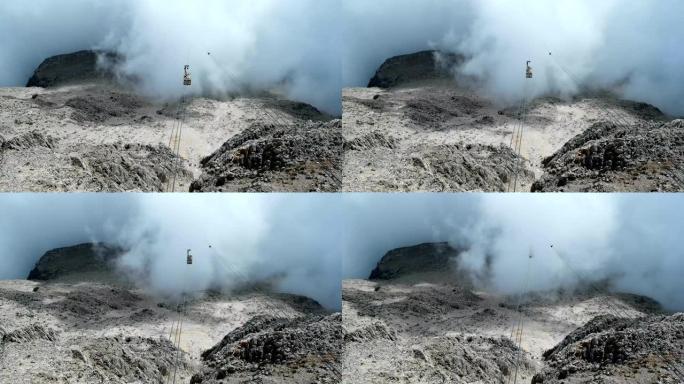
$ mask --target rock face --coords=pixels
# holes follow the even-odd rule
[[[6,140],[0,137],[0,152],[12,150],[25,150],[34,147],[42,147],[52,149],[55,144],[55,139],[49,135],[45,135],[38,131],[35,130],[30,132],[16,136],[10,139]]]
[[[534,377],[533,383],[553,384],[564,383],[611,383],[615,384],[632,383],[676,383],[684,380],[684,364],[681,357],[684,352],[684,313],[670,316],[649,316],[635,319],[619,318],[609,315],[596,317],[585,325],[570,334],[554,348],[543,354],[548,367]]]
[[[170,185],[175,175],[178,181],[191,179],[191,173],[183,167],[184,161],[175,155],[169,147],[161,145],[149,145],[116,143],[97,145],[80,157],[72,157],[72,164],[84,170],[89,173],[89,177],[83,178],[81,182],[88,190],[113,191],[150,191],[163,192],[171,189]]]
[[[368,87],[375,87],[388,88],[395,87],[400,85],[423,80],[444,79],[449,79],[451,76],[451,66],[459,63],[463,60],[462,56],[430,50],[393,57],[385,61],[376,72],[369,82]]]
[[[338,383],[341,378],[340,374],[342,341],[341,313],[330,315],[309,315],[292,319],[277,318],[260,316],[253,318],[245,324],[226,335],[221,342],[201,355],[205,368],[199,373],[193,376],[191,383],[196,384],[240,383],[247,382],[280,383]]]
[[[87,276],[93,274],[97,275],[101,274],[110,275],[114,270],[114,261],[125,251],[119,247],[100,243],[96,244],[92,243],[86,243],[69,247],[53,249],[47,252],[41,257],[36,265],[30,272],[27,278],[30,280],[51,280],[75,278],[79,276]]]
[[[376,267],[370,274],[369,279],[374,280],[389,280],[405,275],[426,272],[430,272],[443,271],[451,269],[453,260],[458,257],[460,251],[453,248],[447,243],[425,243],[419,245],[408,247],[394,249],[386,253],[378,263]]]
[[[533,186],[532,191],[605,192],[647,192],[651,191],[668,192],[684,190],[684,120],[674,120],[666,123],[637,124],[629,126],[610,123],[598,123],[568,142],[557,152],[543,161],[545,174]]]
[[[109,52],[86,50],[82,50],[77,52],[53,56],[43,61],[35,71],[31,78],[28,80],[27,87],[51,87],[86,81],[95,80],[109,79],[113,76],[111,72],[104,70],[98,64],[98,60],[107,60],[116,61],[120,59],[116,54]]]
[[[342,139],[339,119],[328,122],[310,122],[288,125],[256,124],[228,140],[215,152],[201,161],[203,174],[192,183],[190,190],[203,192],[226,191],[252,191],[329,192],[339,190],[341,185]]]

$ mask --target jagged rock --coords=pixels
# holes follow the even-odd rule
[[[674,120],[666,123],[654,123],[628,126],[611,123],[597,123],[583,133],[570,140],[557,152],[543,161],[544,171],[542,178],[534,183],[531,191],[605,192],[629,191],[633,192],[666,191],[680,191],[684,189],[684,126],[684,120]]]
[[[392,136],[386,135],[379,131],[375,131],[359,137],[357,137],[344,143],[344,150],[351,150],[368,149],[376,147],[383,147],[393,149],[397,146],[397,141]]]
[[[451,68],[463,61],[463,57],[458,55],[431,50],[404,55],[396,56],[386,60],[380,67],[370,81],[367,87],[377,87],[386,88],[395,87],[404,84],[423,80],[444,79],[449,79],[451,76]]]
[[[168,339],[161,339],[142,337],[127,337],[117,336],[97,339],[87,342],[83,348],[83,353],[87,355],[93,366],[105,373],[106,377],[127,383],[134,382],[150,383],[157,382],[163,382],[175,367],[181,371],[189,368],[187,357],[183,351],[178,351]]]
[[[684,351],[684,314],[681,313],[669,316],[649,316],[633,319],[605,315],[597,317],[567,336],[555,347],[545,352],[543,356],[548,365],[542,372],[535,376],[534,383],[553,384],[591,383],[600,382],[619,384],[628,383],[674,383],[683,379],[684,365],[680,357]]]
[[[268,376],[275,384],[280,373],[287,372],[290,377],[286,382],[291,383],[337,383],[341,379],[340,366],[342,340],[341,313],[330,315],[309,315],[292,319],[265,317],[261,316],[253,318],[245,324],[225,336],[222,341],[201,355],[205,368],[193,377],[190,383],[201,384],[230,383],[241,383],[248,379],[252,382],[258,382]]]
[[[75,83],[97,79],[109,79],[113,77],[112,72],[106,69],[106,66],[97,65],[102,59],[113,63],[121,60],[120,56],[114,53],[110,52],[86,50],[76,52],[53,56],[46,59],[40,64],[28,81],[27,87],[51,87]]]
[[[41,257],[29,274],[27,279],[32,280],[49,280],[75,278],[80,275],[87,276],[87,274],[111,274],[114,269],[114,262],[116,258],[123,254],[124,250],[119,247],[111,245],[99,243],[85,243],[79,245],[54,249],[47,252]]]
[[[169,183],[177,173],[177,187],[187,182],[191,177],[190,172],[183,167],[184,162],[173,153],[170,148],[163,145],[124,144],[120,142],[113,144],[103,144],[95,146],[89,151],[83,153],[82,159],[88,166],[89,175],[83,177],[82,184],[92,185],[92,189],[98,189],[102,191],[131,191],[162,192],[166,190]]]
[[[44,340],[53,342],[57,340],[58,332],[49,327],[46,327],[40,324],[33,324],[30,326],[22,328],[3,334],[0,340],[3,343],[23,343],[30,342],[34,340]]]
[[[203,192],[220,191],[312,191],[327,192],[340,190],[341,181],[341,161],[343,143],[339,119],[328,122],[309,122],[301,124],[289,125],[256,124],[225,142],[222,147],[209,156],[203,159],[201,163],[203,174],[192,183],[190,190]]]
[[[344,342],[363,342],[380,339],[384,339],[393,341],[397,339],[396,331],[383,322],[381,321],[376,321],[370,325],[364,326],[358,329],[345,333],[344,338]]]
[[[35,147],[42,147],[50,149],[54,148],[56,141],[53,137],[34,130],[34,131],[19,135],[9,139],[3,139],[0,143],[0,150],[23,150]]]

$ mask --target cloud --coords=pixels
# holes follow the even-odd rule
[[[310,103],[331,113],[340,113],[341,62],[336,51],[340,43],[339,0],[234,0],[229,2],[218,0],[195,1],[179,0],[125,0],[103,1],[67,0],[58,2],[40,0],[29,3],[3,2],[0,6],[0,69],[0,85],[23,85],[37,65],[45,58],[54,54],[92,48],[115,50],[127,58],[119,70],[122,75],[133,76],[138,79],[137,86],[140,91],[151,96],[165,98],[178,97],[185,91],[181,84],[183,65],[189,64],[193,73],[193,93],[220,96],[244,90],[271,90],[283,93],[293,99]]]
[[[598,2],[587,0],[561,0],[557,1],[529,0],[515,2],[499,0],[449,0],[420,2],[408,0],[390,1],[347,0],[344,7],[346,19],[345,31],[344,84],[350,86],[364,86],[376,68],[388,57],[425,49],[435,48],[464,54],[469,58],[459,70],[461,74],[475,76],[482,81],[484,91],[506,103],[519,99],[523,93],[525,62],[530,59],[536,75],[527,95],[558,94],[567,96],[577,93],[579,87],[586,86],[613,88],[627,98],[651,103],[674,115],[684,115],[684,51],[680,48],[684,36],[684,25],[677,20],[684,10],[682,1],[612,0]]]
[[[179,194],[99,195],[80,194],[48,195],[19,194],[0,197],[0,207],[4,215],[0,219],[0,257],[3,267],[0,278],[24,278],[43,253],[54,248],[92,241],[117,244],[129,250],[120,263],[138,279],[138,284],[160,294],[169,295],[218,287],[228,289],[247,282],[271,280],[279,291],[300,294],[313,298],[329,308],[340,308],[341,254],[339,240],[337,195],[216,194],[200,195]],[[185,262],[187,248],[192,250],[194,264],[189,268]]]
[[[677,242],[684,227],[678,215],[684,207],[684,198],[678,195],[646,194],[639,195],[593,194],[542,195],[532,194],[417,194],[413,195],[354,195],[345,199],[346,245],[342,274],[347,278],[367,278],[371,270],[384,254],[391,249],[426,242],[448,241],[457,246],[469,249],[460,256],[460,265],[470,271],[474,277],[488,277],[479,282],[484,288],[503,293],[517,293],[525,289],[540,291],[572,287],[579,283],[609,279],[617,290],[646,295],[658,300],[671,309],[684,309],[684,299],[680,293],[684,286],[679,277],[684,270],[684,256]]]

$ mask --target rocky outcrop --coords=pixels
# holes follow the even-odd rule
[[[47,252],[41,257],[35,266],[30,272],[27,279],[32,280],[50,280],[76,278],[80,275],[84,277],[93,274],[111,274],[114,270],[114,260],[124,252],[122,248],[111,245],[99,243],[85,243],[79,245],[54,249]]]
[[[167,338],[157,338],[119,335],[119,336],[95,339],[88,342],[81,348],[73,348],[72,353],[76,359],[80,360],[101,372],[108,378],[107,382],[146,383],[159,383],[174,375],[174,369],[181,373],[189,368],[188,359],[184,352],[177,350]]]
[[[105,69],[105,65],[98,65],[106,61],[113,63],[122,59],[117,54],[110,52],[86,50],[76,52],[53,56],[46,59],[40,64],[28,81],[27,87],[51,87],[95,80],[104,80],[113,78],[113,73]]]
[[[88,185],[87,189],[105,191],[130,191],[165,192],[173,182],[174,175],[176,178],[176,187],[187,191],[187,184],[191,178],[190,172],[184,167],[185,161],[176,156],[169,147],[162,145],[150,145],[115,143],[97,145],[81,156],[72,156],[71,160],[73,165],[86,171],[89,175],[82,178],[81,185]]]
[[[426,272],[441,272],[452,268],[452,261],[456,259],[461,251],[455,249],[447,243],[425,243],[419,245],[394,249],[386,253],[378,263],[371,273],[368,279],[375,280],[388,280],[400,277],[404,275]]]
[[[192,183],[190,190],[199,192],[230,191],[246,192],[251,191],[330,192],[339,190],[341,185],[342,150],[343,146],[340,121],[334,120],[329,122],[309,122],[289,125],[285,124],[256,124],[228,140],[215,152],[201,161],[203,174]]]
[[[292,319],[258,316],[226,335],[217,345],[201,354],[205,366],[200,373],[193,376],[191,383],[196,384],[238,383],[247,382],[260,382],[266,378],[272,383],[338,383],[341,378],[340,372],[342,341],[341,313],[329,315],[309,315]],[[289,377],[285,382],[277,378],[285,376]]]
[[[56,141],[52,136],[44,134],[35,130],[30,132],[13,137],[9,139],[0,138],[0,152],[6,150],[24,150],[35,147],[43,147],[49,149],[54,148]]]
[[[463,61],[463,57],[458,55],[431,50],[404,55],[396,56],[388,59],[381,65],[369,82],[368,87],[373,87],[390,88],[413,82],[438,79],[447,79],[451,78],[451,70],[453,66],[458,64]]]
[[[639,192],[671,192],[684,190],[684,120],[675,120],[665,123],[638,124],[629,126],[610,123],[597,123],[568,142],[557,152],[543,161],[544,176],[533,184],[532,191],[542,192],[553,191],[576,192],[618,192],[622,191]]]
[[[18,329],[0,336],[0,345],[3,343],[23,343],[30,342],[35,340],[56,341],[59,333],[50,327],[46,327],[40,324],[32,324],[32,325]]]
[[[364,342],[381,339],[393,341],[397,339],[396,331],[380,320],[373,323],[345,333],[344,340],[346,343],[351,342]]]
[[[592,383],[601,382],[618,384],[629,383],[674,383],[683,380],[684,364],[681,357],[684,352],[684,313],[670,316],[649,316],[641,318],[620,318],[610,315],[596,317],[585,325],[570,334],[554,348],[544,353],[544,358],[548,366],[533,378],[533,383],[553,384]]]

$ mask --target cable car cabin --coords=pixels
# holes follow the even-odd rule
[[[531,61],[527,61],[526,64],[526,78],[531,79],[533,76],[532,69],[529,64],[530,64]]]
[[[193,263],[193,258],[190,252],[190,250],[187,250],[187,259],[186,261],[187,265],[192,265]]]
[[[189,65],[185,65],[184,68],[183,86],[190,86],[191,84],[191,75],[189,71]]]

